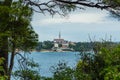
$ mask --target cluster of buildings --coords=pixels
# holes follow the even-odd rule
[[[53,50],[56,51],[73,51],[73,49],[69,48],[70,43],[71,44],[74,45],[74,42],[72,42],[65,40],[61,38],[61,33],[59,31],[59,37],[53,40],[54,44]]]

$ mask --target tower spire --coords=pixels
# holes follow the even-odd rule
[[[59,39],[61,39],[61,32],[59,32]]]

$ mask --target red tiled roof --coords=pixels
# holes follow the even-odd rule
[[[65,44],[68,42],[63,39],[54,39],[54,42],[58,43]]]

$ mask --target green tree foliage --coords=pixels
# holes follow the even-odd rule
[[[42,42],[38,42],[36,49],[37,51],[41,51],[42,47]]]
[[[44,46],[42,46],[44,50],[45,49],[51,49],[54,45],[55,44],[51,41],[44,41],[42,45]]]
[[[120,0],[103,0],[103,3],[110,5],[115,8],[116,7],[120,6]]]
[[[0,72],[0,80],[4,80],[8,79],[7,75],[2,76]],[[2,62],[5,60],[4,58],[0,58],[0,65],[5,63]],[[4,72],[4,70],[3,66],[0,66],[0,71],[3,72]]]
[[[92,44],[89,42],[78,42],[74,45],[69,45],[71,49],[72,48],[76,51],[81,51],[79,52],[86,51],[90,51],[92,48]]]
[[[42,41],[44,42],[39,42],[36,48],[37,51],[41,51],[39,50],[44,49],[51,50],[52,49],[54,45],[53,41]]]
[[[23,4],[22,2],[21,4],[21,0],[19,1],[15,1],[11,2],[10,6],[6,5],[7,4],[1,5],[0,6],[0,12],[1,10],[0,16],[2,16],[0,20],[1,20],[0,25],[0,43],[3,43],[1,44],[0,45],[0,49],[1,47],[0,53],[1,53],[0,57],[4,57],[5,58],[5,62],[4,62],[5,64],[4,69],[6,70],[5,73],[9,78],[10,80],[10,77],[14,63],[15,50],[17,49],[25,51],[28,51],[33,48],[37,44],[38,36],[34,31],[30,24],[31,18],[31,17],[33,13],[32,9],[28,6]],[[11,65],[8,65],[8,48],[10,53],[11,51],[10,64]]]
[[[101,75],[105,77],[103,78],[106,80],[114,79],[112,80],[119,80],[120,78],[120,68],[119,70],[120,64],[120,53],[119,55],[120,51],[120,46],[116,46],[118,47],[111,49],[113,50],[106,49],[102,49],[102,52],[99,54],[102,56],[105,63],[105,68],[101,71]]]
[[[80,80],[82,77],[82,80],[87,80],[85,79],[90,80],[119,80],[120,78],[119,79],[120,74],[119,76],[120,72],[119,74],[120,70],[119,72],[120,61],[119,63],[120,59],[119,61],[120,57],[119,53],[120,49],[120,46],[112,47],[111,48],[109,43],[109,45],[105,46],[107,47],[103,47],[103,46],[107,44],[104,44],[104,45],[103,44],[97,54],[92,54],[94,53],[90,54],[86,53],[82,53],[81,58],[82,59],[78,62],[76,70],[75,75],[77,79],[78,80]],[[108,46],[109,46],[108,48],[107,46]]]
[[[19,65],[18,70],[16,70],[13,74],[14,78],[18,80],[18,79],[21,80],[41,80],[41,77],[39,73],[40,69],[39,71],[39,67],[38,63],[36,63],[31,59],[27,56],[25,55],[27,54],[26,52],[24,56],[22,55],[21,54],[21,58],[18,59],[18,62],[20,66]],[[19,53],[19,55],[20,55],[20,54]]]
[[[58,44],[58,48],[59,46],[61,49],[62,45],[63,44]]]
[[[53,76],[53,80],[72,80],[74,77],[74,70],[72,69],[68,66],[67,65],[67,64],[63,62],[60,62],[56,65],[58,66],[53,66],[51,67],[51,71],[52,71],[54,75]]]
[[[9,18],[10,17],[9,21],[9,25],[10,25],[8,29],[7,27],[7,29],[9,33],[9,43],[12,44],[9,46],[12,47],[13,43],[16,47],[17,48],[24,50],[28,48],[28,49],[32,48],[37,41],[37,38],[38,36],[34,31],[30,24],[32,13],[33,12],[32,9],[27,6],[22,5],[22,3],[20,2],[14,2],[13,1],[12,6],[10,9],[9,16],[10,14]]]

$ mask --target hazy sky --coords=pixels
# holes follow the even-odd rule
[[[32,26],[33,26],[35,31],[39,34],[39,41],[49,40],[53,40],[54,38],[58,38],[59,31],[60,33],[61,31],[62,38],[66,39],[64,40],[75,41],[90,41],[88,36],[90,35],[91,39],[96,40],[109,39],[111,35],[112,36],[112,40],[115,41],[120,41],[120,21],[117,20],[117,19],[110,17],[109,12],[105,11],[106,10],[101,10],[93,8],[89,8],[85,10],[81,10],[74,12],[73,12],[66,17],[62,17],[58,15],[56,15],[53,17],[47,14],[45,15],[37,13],[35,13],[33,17]]]

